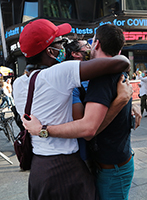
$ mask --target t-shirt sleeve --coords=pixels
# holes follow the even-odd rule
[[[81,90],[80,92],[79,88],[74,88],[73,93],[73,104],[78,103],[83,103],[83,100],[81,102]],[[89,81],[82,81],[81,84],[81,86],[83,86],[84,91],[82,90],[83,91],[82,94],[82,99],[84,99],[85,96],[87,91]]]
[[[41,72],[42,79],[46,80],[46,82],[57,90],[61,91],[66,94],[72,93],[73,89],[81,86],[80,79],[80,61],[65,61],[61,63],[55,65],[50,68],[43,70],[43,72]]]
[[[72,101],[73,104],[77,103],[81,103],[80,96],[80,92],[78,88],[74,88],[73,93],[73,103]]]
[[[110,76],[104,76],[96,78],[92,80],[90,80],[88,87],[87,93],[84,101],[87,102],[93,102],[97,103],[102,104],[109,108],[112,101],[113,101],[117,94],[117,86],[118,76],[108,75]]]
[[[13,96],[16,108],[18,112],[21,116],[24,114],[25,107],[27,99],[27,92],[28,94],[27,90],[28,92],[29,78],[25,75],[23,75],[19,77],[13,82]]]

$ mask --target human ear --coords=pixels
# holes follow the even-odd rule
[[[73,52],[75,51],[71,52],[71,55],[76,59],[82,58],[81,57],[81,53],[79,52]]]
[[[51,50],[53,49],[48,47],[46,50],[47,55],[50,57],[55,59],[54,52],[55,51]]]
[[[49,55],[53,53],[51,48],[49,46],[46,50],[46,53]]]

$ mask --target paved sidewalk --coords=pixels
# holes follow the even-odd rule
[[[130,191],[129,200],[147,200],[147,117],[145,117],[147,114],[147,112],[144,112],[141,121],[141,125],[134,131],[133,129],[132,133],[132,137],[131,141],[132,143],[132,147],[135,153],[134,159],[135,165],[135,171],[131,189]],[[140,105],[140,101],[135,102],[139,105]]]
[[[0,131],[0,151],[10,158],[10,159],[13,163],[13,165],[10,164],[4,159],[0,156],[0,200],[28,200],[28,181],[29,171],[26,171],[24,172],[20,170],[18,161],[17,160],[14,150],[13,146],[10,141],[9,143],[6,137],[2,131]],[[14,121],[13,125],[15,133],[15,137],[17,135],[20,130],[19,130]]]
[[[27,192],[28,188],[28,181],[29,171],[22,172],[19,168],[19,164],[16,157],[12,144],[8,142],[5,136],[1,130],[0,133],[0,151],[9,157],[10,159],[13,163],[13,165],[11,165],[5,160],[1,157],[0,158],[0,200],[28,200],[28,196]],[[129,197],[129,200],[147,200],[147,117],[143,117],[141,121],[140,127],[136,129],[138,130],[132,131],[132,147],[135,152],[135,172]],[[19,130],[15,123],[14,122],[14,128],[16,136],[19,131]],[[139,104],[139,101],[134,102],[138,104]],[[144,115],[147,115],[147,113],[144,113]]]

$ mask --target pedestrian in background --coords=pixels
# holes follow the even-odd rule
[[[142,77],[140,73],[138,72],[140,71],[136,71],[137,75],[138,75],[138,79],[141,80],[140,84],[138,84],[140,88],[139,97],[140,95],[141,101],[141,105],[140,103],[141,109],[141,115],[143,116],[144,111],[145,109],[147,113],[147,101],[146,103],[147,97],[147,71],[144,71],[144,77]]]
[[[9,110],[14,104],[14,101],[12,95],[12,90],[11,79],[7,79],[5,83],[4,81],[1,89],[1,93],[3,94],[2,97],[2,101],[0,107],[2,108],[6,108],[7,106]]]

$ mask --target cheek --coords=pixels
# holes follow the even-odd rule
[[[90,54],[90,58],[91,60],[94,56],[94,52],[95,51],[91,50]]]
[[[57,50],[54,54],[55,58],[56,57],[60,54],[59,53]]]

